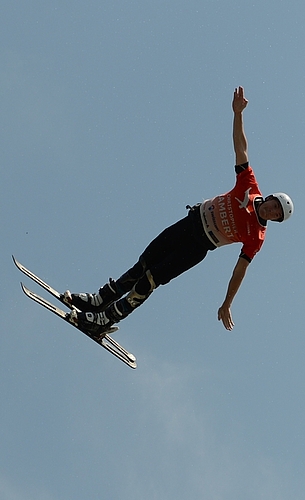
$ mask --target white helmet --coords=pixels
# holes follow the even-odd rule
[[[292,215],[294,210],[294,206],[292,200],[287,194],[279,192],[273,194],[273,197],[278,198],[276,199],[280,202],[283,212],[283,218],[279,221],[281,222],[286,220]]]

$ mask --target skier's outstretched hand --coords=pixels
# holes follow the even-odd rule
[[[231,313],[230,307],[224,304],[219,308],[218,313],[218,320],[221,320],[225,328],[230,331],[233,329],[234,325],[233,319]]]
[[[248,103],[248,101],[244,96],[244,91],[243,87],[239,86],[239,87],[235,89],[233,99],[232,106],[234,113],[241,113],[246,107]]]

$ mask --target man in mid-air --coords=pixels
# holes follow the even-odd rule
[[[167,283],[203,260],[208,252],[227,244],[238,242],[242,243],[241,251],[228,286],[224,301],[218,311],[218,318],[227,330],[232,330],[234,325],[231,313],[231,305],[246,273],[247,268],[257,252],[261,249],[266,234],[267,220],[281,222],[289,218],[293,212],[293,204],[291,198],[284,193],[275,193],[263,198],[253,171],[249,165],[247,143],[243,123],[243,112],[249,102],[244,96],[244,89],[240,87],[234,90],[233,104],[233,142],[236,159],[236,184],[231,191],[214,197],[189,208],[189,212],[186,217],[166,229],[150,243],[141,255],[135,265],[115,281],[111,279],[95,294],[71,294],[68,290],[64,295],[64,300],[73,305],[82,312],[71,311],[71,319],[77,326],[88,331],[95,338],[102,338],[112,325],[125,318],[146,300],[156,288]]]

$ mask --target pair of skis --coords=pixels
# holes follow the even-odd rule
[[[118,330],[118,326],[111,327],[104,337],[100,339],[93,338],[88,332],[77,327],[70,319],[70,314],[64,311],[50,302],[30,290],[22,282],[21,284],[22,290],[27,296],[76,328],[81,331],[108,351],[130,367],[134,369],[137,367],[135,356],[129,352],[110,336],[110,334]],[[13,260],[17,268],[24,274],[31,279],[54,297],[68,307],[70,306],[63,301],[63,297],[60,293],[45,282],[15,259],[13,255]],[[71,306],[70,309],[76,309]]]

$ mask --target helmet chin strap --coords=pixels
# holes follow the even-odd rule
[[[258,218],[263,225],[266,225],[267,221],[263,218],[260,216],[259,209],[262,204],[266,201],[268,201],[267,199],[263,199],[263,198],[259,200],[255,200],[254,204],[255,206],[255,210]]]

